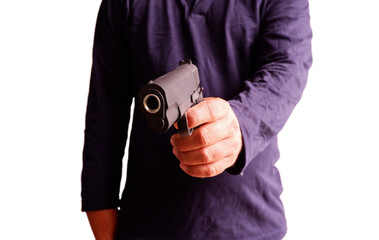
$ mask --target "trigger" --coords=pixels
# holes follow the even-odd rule
[[[193,129],[188,129],[187,113],[185,113],[178,121],[178,127],[180,136],[184,137],[192,135],[193,131]]]

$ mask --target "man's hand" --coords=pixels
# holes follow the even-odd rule
[[[212,177],[221,173],[226,169],[233,166],[242,148],[242,136],[238,120],[228,102],[220,98],[206,98],[201,102],[187,111],[188,128],[196,128],[191,136],[187,137],[182,137],[178,134],[171,136],[171,143],[173,146],[173,153],[179,160],[181,169],[188,174],[194,177]]]
[[[88,219],[90,223],[92,230],[96,240],[113,240],[115,239],[117,224],[118,213],[117,209],[106,209],[104,210],[88,211],[87,214]]]

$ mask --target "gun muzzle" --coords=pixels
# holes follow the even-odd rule
[[[149,94],[145,96],[143,100],[143,106],[146,111],[151,114],[157,113],[160,110],[161,106],[161,102],[159,98],[156,94]]]

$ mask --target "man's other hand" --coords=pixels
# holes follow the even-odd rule
[[[91,226],[94,235],[96,240],[114,240],[116,235],[118,213],[117,209],[107,209],[103,210],[88,211],[87,216]]]
[[[206,98],[201,102],[187,111],[188,128],[196,128],[191,136],[187,137],[182,137],[178,134],[174,134],[171,138],[171,143],[173,146],[173,153],[179,160],[181,169],[189,175],[194,177],[198,177],[202,178],[215,176],[221,173],[226,169],[233,166],[242,149],[242,136],[238,120],[228,102],[220,98]]]

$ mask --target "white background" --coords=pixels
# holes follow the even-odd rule
[[[0,6],[0,239],[93,239],[85,214],[80,212],[80,185],[81,157],[83,142],[84,118],[88,89],[94,28],[100,0],[67,0],[63,1],[45,0],[29,0],[9,1],[1,0]],[[285,205],[289,229],[286,240],[355,239],[379,239],[379,156],[378,152],[379,118],[379,60],[379,24],[378,9],[374,0],[353,1],[349,0],[310,0],[312,23],[314,35],[313,42],[314,64],[310,72],[308,85],[301,100],[280,136],[281,158],[278,164],[284,187],[282,198]]]

